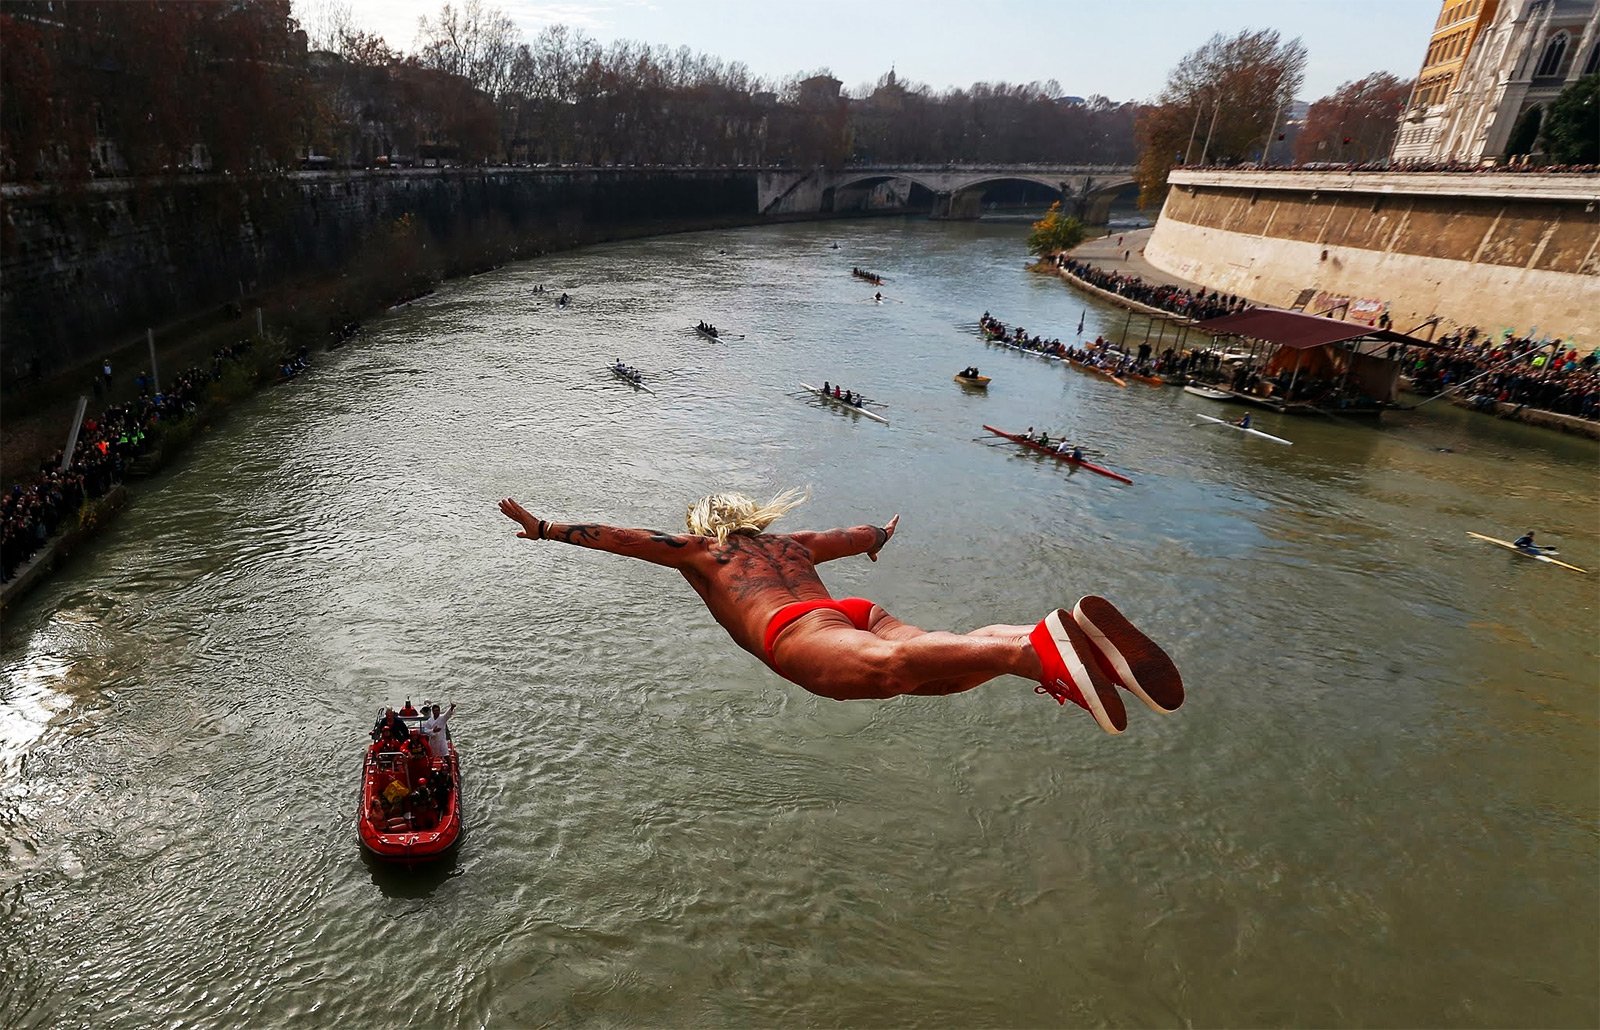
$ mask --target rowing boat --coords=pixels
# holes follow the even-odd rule
[[[1202,414],[1196,413],[1195,416],[1209,423],[1222,425],[1244,433],[1253,435],[1283,445],[1292,445],[1292,442],[1249,427],[1245,427],[1229,421]]]
[[[1466,535],[1506,548],[1526,557],[1552,564],[1581,573],[1587,572],[1583,569],[1558,560],[1547,553],[1537,552],[1519,547],[1512,543],[1469,531]]]
[[[623,370],[611,365],[610,370],[613,375],[637,389],[653,394],[655,392],[644,385],[642,381],[642,376],[636,373],[631,375]]]
[[[1106,378],[1120,387],[1126,388],[1127,384],[1123,379],[1108,371],[1092,364],[1069,358],[1068,361],[1078,370],[1093,374],[1097,374]]]
[[[965,376],[957,374],[953,377],[954,381],[964,386],[982,389],[986,389],[991,381],[991,377],[979,375],[980,376]]]
[[[699,326],[695,327],[696,332],[712,340],[719,340],[719,335],[718,331]]]
[[[831,393],[801,382],[800,385],[811,394],[820,398],[837,407],[866,417],[886,425],[890,424],[887,418],[874,412],[847,402],[840,398],[835,398]]]
[[[1131,372],[1126,374],[1127,378],[1135,379],[1154,387],[1163,387],[1167,384],[1165,380],[1157,376],[1148,375]]]
[[[1062,453],[1049,446],[1043,445],[1022,435],[1008,432],[986,424],[982,427],[990,433],[1022,445],[1040,453],[1048,455],[1060,461],[1077,466],[1128,485],[1132,485],[1132,480],[1124,475],[1082,459],[1075,458],[1069,453]]]
[[[1232,399],[1232,394],[1227,392],[1190,383],[1183,386],[1185,392],[1211,400],[1223,401]]]

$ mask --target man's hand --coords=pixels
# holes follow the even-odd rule
[[[898,522],[898,512],[881,530],[884,538],[868,552],[868,556],[871,561],[877,561],[877,554],[893,535]]]
[[[518,538],[531,539],[541,539],[541,528],[545,523],[528,512],[517,502],[509,497],[499,501],[499,508],[507,517],[518,523],[523,527],[523,531],[516,534]]]

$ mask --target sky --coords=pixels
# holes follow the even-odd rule
[[[1218,32],[1228,36],[1244,29],[1275,28],[1286,40],[1298,36],[1308,49],[1307,77],[1299,98],[1310,102],[1374,71],[1388,71],[1403,79],[1416,76],[1442,3],[1436,0],[844,0],[481,0],[509,15],[529,40],[546,24],[565,23],[604,44],[619,38],[688,48],[746,64],[753,74],[775,81],[796,73],[828,68],[852,94],[893,67],[900,79],[943,89],[981,81],[1021,83],[1057,79],[1065,95],[1104,95],[1116,101],[1152,100],[1180,58]],[[383,36],[393,48],[413,51],[419,16],[436,14],[446,0],[295,0],[296,15],[305,20],[325,3],[347,4],[355,26]]]

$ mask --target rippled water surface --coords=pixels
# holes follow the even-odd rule
[[[1121,332],[1128,317],[1022,268],[1024,225],[857,222],[697,234],[606,246],[496,270],[380,320],[298,382],[264,393],[218,426],[7,623],[0,673],[0,1024],[25,1026],[1024,1025],[1596,1025],[1600,954],[1597,582],[1469,539],[1539,530],[1575,564],[1600,571],[1595,446],[1431,406],[1376,428],[1258,415],[1291,449],[1192,424],[1209,403],[1173,389],[1115,386],[980,342],[970,329],[982,310],[1048,334]],[[830,564],[825,579],[928,628],[1031,621],[1089,591],[1111,595],[1167,645],[1187,674],[1189,705],[1168,718],[1139,709],[1120,739],[1008,679],[953,698],[836,704],[805,694],[735,648],[673,573],[594,552],[515,540],[494,500],[512,494],[542,515],[676,529],[688,500],[716,488],[759,493],[810,484],[796,528],[903,518],[883,561]],[[402,874],[364,863],[352,833],[358,757],[376,707],[405,697],[454,701],[470,832],[453,864]],[[1071,431],[1136,480],[1131,488],[976,440],[982,423]],[[886,401],[889,428],[805,402],[791,390],[827,378]],[[615,356],[648,370],[653,394],[634,392],[602,371]],[[962,393],[950,374],[972,362],[995,380],[987,396]],[[884,305],[848,273],[853,263],[887,275]],[[702,317],[724,328],[718,344],[687,330]]]

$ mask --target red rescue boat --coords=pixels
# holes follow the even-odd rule
[[[419,729],[422,718],[404,718],[411,733],[402,746],[391,741],[374,743],[364,757],[360,806],[357,813],[358,836],[363,847],[378,860],[408,865],[428,862],[442,857],[456,845],[462,832],[461,781],[458,756],[447,729],[444,755],[432,753]]]
[[[1011,433],[986,424],[982,427],[992,434],[1022,445],[1040,453],[1048,455],[1060,461],[1083,468],[1127,485],[1132,485],[1132,479],[1112,470],[1084,460],[1073,458],[1070,453],[1060,453],[1052,447],[1042,445],[1020,434]]]

